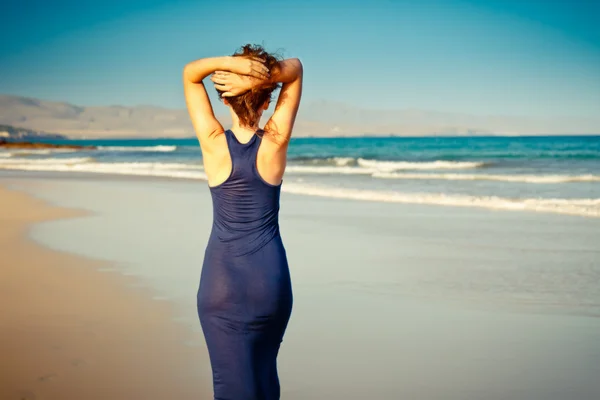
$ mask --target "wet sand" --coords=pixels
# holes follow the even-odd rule
[[[281,225],[292,274],[295,307],[278,359],[283,400],[327,399],[354,400],[374,399],[455,400],[475,399],[496,400],[596,400],[600,398],[600,293],[598,283],[600,276],[600,219],[550,214],[362,202],[283,194]],[[111,267],[120,276],[133,276],[174,307],[177,321],[194,331],[192,343],[201,354],[205,349],[195,309],[195,294],[212,219],[211,197],[203,182],[103,175],[10,172],[0,182],[62,207],[89,210],[93,216],[34,225],[28,236],[47,247],[91,258],[111,260]],[[194,366],[198,380],[208,377],[209,362],[201,355]]]
[[[173,321],[172,304],[154,299],[150,290],[132,286],[134,278],[125,277],[115,272],[101,272],[106,263],[47,249],[27,237],[31,224],[62,218],[82,216],[83,212],[54,207],[20,192],[10,191],[0,185],[0,400],[47,399],[65,400],[124,399],[209,399],[212,393],[207,376],[198,376],[198,364],[207,364],[206,355],[200,347],[191,347],[184,344],[194,334]]]

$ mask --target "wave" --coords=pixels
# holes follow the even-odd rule
[[[437,194],[425,193],[410,193],[326,187],[299,183],[288,183],[281,189],[289,193],[334,198],[382,202],[441,205],[448,206],[477,207],[491,209],[533,211],[577,215],[589,217],[600,217],[600,199],[547,199],[533,198],[517,199],[492,196],[450,195],[441,193]],[[208,180],[201,165],[174,163],[140,162],[99,163],[90,157],[79,157],[81,158],[25,159],[5,158],[0,160],[0,169],[32,171],[67,172],[77,172],[174,178]],[[331,167],[335,168],[360,169],[355,167]],[[443,176],[453,176],[461,174],[437,174]],[[429,174],[401,174],[423,176]]]
[[[97,148],[100,150],[116,151],[127,152],[172,152],[177,150],[177,146],[173,145],[158,145],[154,146],[98,146]]]
[[[370,169],[357,167],[343,166],[317,166],[295,165],[289,165],[285,169],[286,173],[311,174],[327,174],[362,175],[371,175],[377,171],[374,169]]]
[[[309,156],[288,156],[288,163],[293,165],[312,166],[358,166],[356,158],[352,157],[339,157],[331,156],[327,157]]]
[[[356,159],[349,157],[332,157],[334,158],[316,159],[303,159],[301,163],[297,165],[298,159],[293,160],[286,168],[286,172],[292,173],[309,174],[344,174],[371,175],[390,173],[400,170],[425,170],[448,169],[467,169],[478,168],[487,165],[485,162],[462,162],[442,161],[420,162],[394,161],[371,160],[360,158]]]
[[[34,166],[39,165],[63,165],[79,164],[92,162],[95,160],[91,157],[85,157],[63,158],[48,158],[38,159],[16,158],[12,157],[9,159],[0,160],[0,167],[5,166],[12,166],[14,167],[24,165]]]
[[[451,195],[442,194],[387,192],[366,190],[320,187],[293,183],[283,186],[282,190],[294,194],[367,201],[418,204],[423,204],[468,207],[475,207],[491,209],[545,212],[593,217],[600,217],[600,199],[539,199],[533,198],[515,199],[492,196]]]
[[[346,166],[353,165],[357,162],[356,161],[353,157],[334,157],[329,160],[331,160],[338,166]]]
[[[600,176],[588,174],[589,175],[503,175],[481,174],[433,174],[382,172],[378,172],[371,175],[376,178],[389,179],[405,179],[428,180],[479,180],[524,183],[548,184],[555,183],[582,182],[600,182]]]
[[[8,154],[23,156],[24,155],[46,155],[58,153],[69,153],[76,152],[78,149],[60,148],[55,148],[51,149],[11,149],[11,153]]]
[[[356,163],[362,167],[375,169],[382,172],[392,172],[398,170],[426,170],[449,169],[470,169],[479,168],[488,165],[486,162],[470,162],[448,161],[443,161],[439,160],[427,162],[386,161],[372,160],[359,158]]]
[[[449,161],[445,160],[425,161],[402,161],[382,160],[348,157],[309,157],[302,156],[298,157],[290,157],[289,160],[292,165],[308,166],[315,167],[320,166],[357,167],[367,168],[375,171],[388,172],[399,170],[424,170],[447,169],[470,169],[483,167],[489,165],[489,163],[477,161]]]
[[[21,159],[19,160],[0,160],[0,169],[20,170],[29,171],[64,172],[78,172],[144,176],[164,177],[206,180],[206,176],[201,166],[171,163],[133,162],[109,163],[102,163],[92,162],[93,158],[75,158],[71,159],[56,159],[34,160]]]
[[[375,178],[382,179],[430,180],[495,181],[519,183],[549,184],[556,183],[583,182],[600,182],[600,176],[591,174],[583,175],[505,175],[483,174],[389,172],[383,172],[374,168],[370,168],[346,166],[324,166],[288,165],[285,172],[290,174],[327,175],[369,175]],[[101,172],[113,172],[122,169],[132,171],[137,171],[136,175],[141,174],[141,170],[156,171],[203,171],[202,165],[176,163],[140,162],[97,163],[93,157],[54,158],[34,159],[13,157],[11,153],[0,153],[0,169],[15,169],[53,171],[52,166],[56,166],[56,171],[63,171],[76,170],[90,172],[97,170]],[[93,164],[85,167],[77,166],[80,164]],[[149,171],[146,175],[152,175]]]

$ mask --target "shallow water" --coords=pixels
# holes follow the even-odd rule
[[[600,397],[600,228],[600,220],[560,215],[414,205],[383,204],[282,194],[281,228],[290,263],[295,295],[294,309],[278,362],[285,399],[472,399],[596,399]],[[155,288],[157,298],[175,301],[181,313],[174,318],[197,332],[198,340],[188,345],[204,346],[195,311],[195,296],[212,215],[210,200],[205,184],[195,182],[107,177],[101,178],[13,175],[12,185],[60,205],[92,210],[90,217],[40,224],[30,232],[34,238],[50,247],[113,261],[120,272],[140,276],[140,283]],[[198,374],[207,374],[206,367],[199,367]]]
[[[536,211],[593,217],[600,217],[600,136],[532,137],[424,137],[296,138],[290,143],[284,190],[290,193],[312,195],[321,197],[397,203],[446,205],[492,209]],[[44,149],[38,150],[0,150],[0,170],[49,171],[60,173],[84,172],[90,175],[105,174],[206,180],[197,139],[191,139],[68,140],[61,143],[99,146],[94,150],[85,149],[74,151]]]

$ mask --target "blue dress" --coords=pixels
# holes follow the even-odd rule
[[[223,184],[210,188],[213,204],[213,224],[203,263],[197,299],[199,317],[209,353],[213,377],[214,400],[275,400],[280,398],[280,388],[276,360],[291,313],[293,300],[290,276],[286,254],[280,234],[278,220],[281,185],[271,185],[261,178],[256,167],[256,155],[262,139],[256,132],[248,143],[241,144],[231,131],[227,130],[225,134],[232,162],[232,172]]]

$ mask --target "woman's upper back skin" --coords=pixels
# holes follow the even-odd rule
[[[256,158],[256,168],[258,173],[263,180],[269,184],[274,185],[279,185],[282,181],[286,165],[286,159],[287,145],[284,150],[282,145],[275,142],[269,133],[264,132],[258,150]],[[230,175],[232,170],[232,160],[225,134],[224,132],[209,139],[213,141],[210,152],[205,153],[203,157],[204,167],[207,177],[209,186],[214,187],[218,186],[226,181]],[[248,143],[252,138],[252,136],[244,137],[237,136],[235,132],[231,131],[239,143],[243,144]]]
[[[232,171],[232,162],[224,129],[214,114],[208,94],[202,80],[216,71],[229,68],[234,75],[241,72],[230,68],[232,57],[216,57],[197,60],[186,65],[184,69],[184,92],[188,111],[200,144],[209,187],[218,186],[227,180]],[[256,158],[256,169],[261,178],[269,184],[277,185],[281,183],[285,169],[288,145],[299,106],[302,92],[303,67],[299,59],[291,58],[279,62],[271,71],[272,82],[277,82],[282,84],[273,113],[265,126]],[[244,137],[236,137],[241,144],[251,139],[251,135]]]

